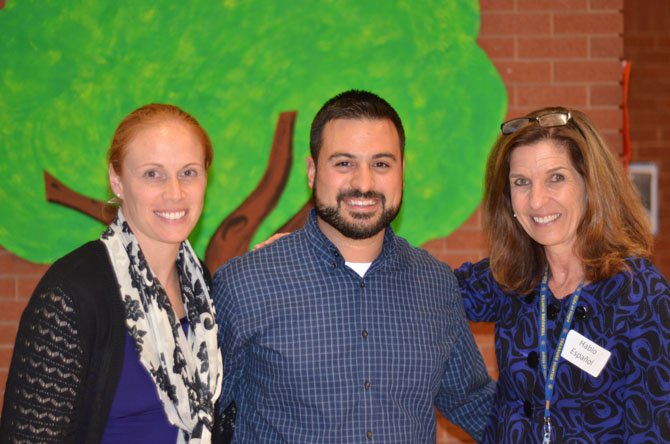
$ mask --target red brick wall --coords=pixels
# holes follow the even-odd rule
[[[669,0],[626,0],[626,39],[622,35],[624,28],[623,0],[480,0],[481,28],[479,42],[494,63],[505,83],[509,98],[508,117],[517,116],[536,108],[554,104],[580,108],[590,114],[617,153],[622,151],[621,135],[622,117],[621,61],[626,41],[626,56],[634,61],[630,95],[634,160],[656,160],[664,172],[669,165],[661,145],[670,135],[662,114],[658,112],[663,104],[670,105],[670,40],[666,29],[670,29]],[[3,391],[19,314],[35,284],[46,267],[27,263],[0,248],[0,390]],[[481,228],[481,215],[478,209],[462,227],[447,238],[430,241],[424,245],[435,255],[455,267],[467,260],[473,261],[486,256],[486,244]],[[487,324],[473,324],[472,329],[492,375],[497,376],[494,352],[492,326]],[[440,418],[437,436],[437,444],[471,442],[464,433]],[[656,260],[660,264],[670,253],[669,236],[659,235]],[[663,194],[661,185],[661,221],[670,196]],[[667,225],[661,224],[661,232],[667,232]]]
[[[4,394],[5,384],[19,318],[35,286],[47,268],[47,266],[33,264],[17,257],[0,246],[0,393]]]
[[[629,92],[629,108],[632,150],[632,161],[637,162],[654,162],[658,165],[659,175],[659,233],[655,239],[655,263],[666,277],[670,276],[670,120],[667,113],[670,108],[670,0],[624,0],[625,17],[624,50],[625,58],[632,62],[631,77]]]

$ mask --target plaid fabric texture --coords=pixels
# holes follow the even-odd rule
[[[434,443],[436,428],[434,405],[449,419],[478,439],[484,431],[494,389],[466,321],[458,284],[450,269],[422,250],[411,247],[387,228],[382,252],[362,278],[347,266],[336,248],[319,230],[313,211],[305,227],[265,248],[231,260],[216,272],[214,296],[219,321],[224,363],[222,408],[234,400],[238,407],[234,443],[354,443],[358,442],[411,443]]]

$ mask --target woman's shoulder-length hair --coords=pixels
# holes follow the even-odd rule
[[[511,201],[509,177],[511,152],[518,147],[548,141],[567,150],[573,166],[584,179],[587,204],[584,216],[577,229],[577,240],[574,247],[576,257],[581,261],[587,280],[593,282],[610,277],[619,272],[628,270],[626,259],[630,257],[651,257],[653,240],[647,217],[638,194],[619,160],[613,154],[588,117],[580,111],[552,106],[528,114],[529,122],[510,134],[499,136],[488,158],[485,177],[485,190],[483,206],[484,222],[490,249],[490,262],[493,275],[502,288],[521,294],[531,293],[538,285],[546,265],[546,258],[543,247],[531,238],[514,218]],[[569,113],[570,117],[565,125],[547,127],[540,124],[534,118],[554,113]]]

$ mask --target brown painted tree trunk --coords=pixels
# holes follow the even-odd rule
[[[115,217],[115,213],[107,208],[105,203],[85,196],[71,189],[57,179],[48,172],[44,170],[45,191],[47,202],[56,203],[73,209],[83,213],[107,225],[111,223]]]
[[[261,223],[276,205],[283,191],[289,176],[292,160],[292,150],[293,130],[297,112],[281,112],[278,121],[268,163],[264,175],[255,189],[244,202],[225,219],[217,229],[210,241],[205,253],[205,262],[212,272],[229,259],[242,254],[247,251],[252,238]]]

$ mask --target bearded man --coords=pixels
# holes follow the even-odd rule
[[[310,138],[311,157],[307,159],[309,185],[313,191],[313,207],[305,227],[263,248],[227,262],[215,273],[214,292],[224,364],[224,378],[220,407],[235,402],[238,408],[234,443],[352,443],[356,442],[411,443],[435,443],[436,426],[434,406],[476,440],[481,437],[488,418],[495,384],[489,377],[467,324],[457,281],[448,266],[394,234],[391,224],[402,204],[405,135],[400,117],[389,103],[371,92],[351,90],[327,100],[312,122]]]

